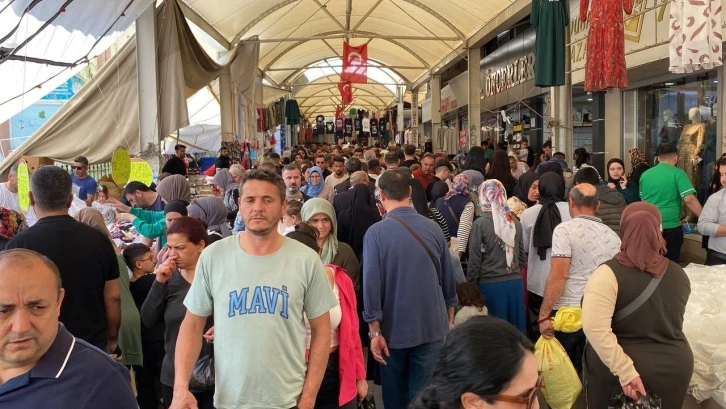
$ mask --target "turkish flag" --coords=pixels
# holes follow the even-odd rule
[[[341,98],[344,105],[347,105],[351,103],[353,98],[352,95],[353,94],[352,90],[352,86],[350,82],[340,82],[338,85],[339,90],[341,94]]]
[[[367,83],[367,70],[368,66],[367,51],[367,44],[356,47],[350,45],[346,42],[344,42],[343,59],[343,66],[341,76],[341,81],[353,83]]]

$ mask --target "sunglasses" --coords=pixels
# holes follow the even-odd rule
[[[516,404],[525,405],[527,409],[533,409],[534,404],[537,400],[539,391],[540,391],[543,384],[543,372],[539,371],[538,376],[537,382],[535,388],[530,392],[528,396],[519,396],[497,395],[491,399],[498,402],[512,403]]]
[[[71,168],[75,170],[82,170],[86,167],[84,166],[72,166]]]

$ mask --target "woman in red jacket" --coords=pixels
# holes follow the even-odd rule
[[[357,398],[362,399],[366,397],[368,391],[361,344],[354,286],[352,281],[343,268],[330,264],[324,267],[332,289],[340,305],[330,310],[331,330],[331,344],[329,360],[315,404],[315,409],[335,409],[339,408],[352,409],[357,408]],[[317,243],[317,230],[304,223],[296,225],[296,230],[287,234],[287,238],[296,240],[308,246],[320,254],[321,250]],[[310,344],[310,327],[306,320],[308,349]]]

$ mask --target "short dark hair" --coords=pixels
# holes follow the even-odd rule
[[[436,161],[434,169],[436,169],[435,170],[441,167],[445,167],[451,171],[452,167],[451,163],[448,159],[444,158],[440,158]]]
[[[74,162],[82,163],[84,166],[88,166],[89,164],[89,162],[87,158],[83,156],[77,156],[74,160]]]
[[[522,137],[520,143],[525,142],[529,144],[528,138],[526,137]]]
[[[373,159],[368,162],[368,167],[369,171],[379,169],[381,166],[380,161],[377,159]]]
[[[508,146],[506,142],[498,142],[496,148],[503,151],[506,151]]]
[[[150,253],[151,249],[143,243],[133,243],[126,247],[123,251],[123,256],[127,267],[133,270],[136,268],[135,263],[142,260],[146,254]]]
[[[29,266],[30,259],[35,258],[46,266],[55,275],[58,292],[62,287],[62,280],[60,272],[55,263],[47,257],[35,251],[22,248],[16,248],[14,249],[10,249],[0,252],[0,266],[4,263],[15,265],[19,264],[23,267]]]
[[[276,186],[277,187],[282,201],[286,200],[286,187],[282,178],[282,177],[275,172],[274,171],[270,172],[258,169],[257,169],[246,172],[241,181],[239,188],[240,194],[242,194],[244,185],[249,181],[260,181],[267,182]]]
[[[202,221],[196,218],[185,216],[177,219],[175,221],[172,225],[167,228],[167,237],[173,234],[180,234],[186,236],[188,241],[194,244],[199,244],[202,242],[209,246],[210,242],[206,227]]]
[[[592,190],[596,193],[593,195],[585,195],[581,189],[582,185],[590,183],[582,183],[575,186],[571,189],[569,194],[569,198],[573,200],[575,206],[580,207],[584,207],[590,209],[596,209],[599,202],[597,192],[595,189]],[[594,187],[598,185],[593,185],[593,189]]]
[[[385,164],[396,164],[400,160],[399,156],[398,151],[389,151],[385,156],[384,158]]]
[[[543,145],[543,149],[548,148],[552,148],[552,144],[551,140],[546,141]]]
[[[335,156],[333,160],[333,162],[344,163],[345,163],[345,159],[341,156]]]
[[[408,144],[410,145],[405,145],[404,150],[404,154],[410,156],[415,154],[416,150],[416,146],[412,145]]]
[[[293,200],[288,203],[288,205],[286,211],[287,215],[292,217],[293,216],[300,216],[301,214],[302,206],[302,202],[298,200]]]
[[[422,158],[422,160],[428,158],[435,159],[434,155],[430,153],[425,153]]]
[[[283,172],[288,171],[293,171],[295,170],[300,171],[301,175],[302,174],[302,170],[300,168],[297,164],[298,163],[288,163],[290,164],[286,164],[283,168]]]
[[[317,253],[321,250],[317,242],[318,236],[318,231],[314,228],[308,224],[303,222],[296,225],[294,231],[288,233],[286,237],[297,241],[307,246]]]
[[[657,152],[658,156],[670,156],[678,153],[677,145],[672,143],[662,143],[658,146],[658,150]]]
[[[356,153],[364,153],[364,149],[362,148],[357,148],[353,151]]]
[[[397,170],[389,170],[379,177],[378,184],[379,189],[386,197],[396,201],[403,201],[409,198],[411,194],[410,181],[411,177],[403,171]]]
[[[276,169],[275,165],[271,162],[267,161],[263,162],[257,166],[257,170],[276,173]]]
[[[175,144],[174,150],[177,151],[181,149],[187,149],[187,146],[186,146],[182,144],[177,144],[176,146]]]
[[[70,195],[72,194],[72,181],[68,172],[57,166],[41,166],[33,174],[30,183],[30,189],[33,195],[35,206],[44,211],[54,211],[68,208]]]
[[[320,159],[324,159],[322,160],[326,161],[326,159],[324,155],[319,155],[315,157],[315,160]]]
[[[553,159],[566,160],[566,156],[564,153],[560,152],[554,152],[552,156]]]
[[[350,158],[352,159],[349,159],[345,166],[348,173],[351,174],[357,171],[363,170],[362,169],[362,164],[360,160],[361,159],[354,158]]]
[[[270,159],[280,159],[281,157],[278,153],[274,152],[272,152],[269,156]]]
[[[132,181],[127,184],[124,189],[123,193],[124,197],[129,194],[134,194],[138,191],[145,192],[149,192],[151,191],[150,187],[141,182],[136,181]]]
[[[591,184],[595,186],[599,185],[600,179],[599,175],[595,168],[589,167],[585,167],[580,169],[575,173],[573,182],[575,186],[580,184],[585,183]]]

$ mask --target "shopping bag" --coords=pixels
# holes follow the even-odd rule
[[[582,385],[578,375],[566,352],[560,343],[555,338],[547,339],[541,336],[535,346],[535,356],[539,369],[543,375],[542,393],[548,404],[553,409],[571,409],[582,390]]]
[[[642,404],[639,404],[628,397],[621,393],[621,394],[610,397],[609,402],[608,409],[661,409],[662,403],[660,398],[650,393],[641,398]]]
[[[582,327],[582,311],[581,307],[565,307],[558,310],[552,322],[554,330],[559,332],[572,333],[579,331]]]
[[[372,392],[369,392],[367,396],[362,401],[361,399],[358,403],[358,408],[361,409],[376,409],[376,405],[374,396]]]
[[[201,354],[193,368],[189,384],[189,390],[196,392],[201,392],[214,391],[215,387],[214,351],[212,343],[203,341],[203,346]]]

